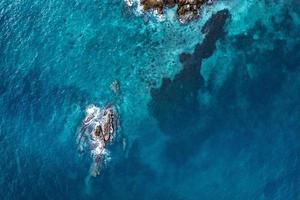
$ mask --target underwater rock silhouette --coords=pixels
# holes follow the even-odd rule
[[[197,44],[192,54],[182,53],[180,56],[180,60],[183,65],[182,70],[177,74],[175,76],[173,80],[169,78],[164,78],[160,87],[151,89],[151,96],[152,98],[148,106],[150,113],[157,119],[159,126],[164,133],[170,136],[176,137],[179,142],[174,141],[170,141],[172,144],[179,143],[181,147],[176,162],[185,160],[191,152],[195,151],[195,147],[190,147],[189,141],[200,137],[203,141],[206,137],[199,136],[198,130],[190,130],[190,127],[193,127],[197,120],[197,116],[201,114],[199,110],[199,104],[197,99],[198,91],[204,87],[204,81],[202,76],[200,73],[200,69],[202,60],[211,56],[216,48],[216,42],[225,34],[224,29],[226,21],[230,15],[228,10],[224,9],[216,13],[206,22],[201,31],[205,36],[204,40],[199,44]]]

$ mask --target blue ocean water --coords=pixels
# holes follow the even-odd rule
[[[138,16],[120,0],[64,0],[60,1],[26,0],[21,1],[5,0],[0,2],[0,173],[0,199],[182,199],[187,200],[212,199],[300,199],[300,62],[300,3],[296,0],[252,0],[238,1],[220,0],[203,10],[200,19],[182,26],[173,17],[161,22],[151,17],[146,24],[142,16]],[[110,160],[102,167],[99,177],[87,179],[91,158],[87,155],[80,155],[77,149],[75,136],[87,106],[91,104],[104,105],[109,102],[116,104],[120,118],[119,139],[109,146]],[[120,82],[120,95],[116,96],[109,88],[114,79]],[[127,140],[127,148],[123,152],[122,137]]]

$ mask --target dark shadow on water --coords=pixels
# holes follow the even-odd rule
[[[191,145],[195,143],[203,141],[208,137],[209,131],[193,130],[195,123],[197,123],[201,114],[198,101],[197,100],[198,91],[204,87],[204,81],[202,76],[200,73],[200,69],[202,60],[211,56],[215,50],[217,41],[225,35],[224,27],[229,14],[228,10],[222,10],[213,15],[206,23],[201,30],[205,37],[202,43],[197,44],[192,54],[182,53],[180,56],[180,60],[183,66],[181,71],[175,75],[174,79],[166,78],[163,79],[161,87],[151,89],[151,94],[152,98],[149,104],[149,110],[157,120],[162,131],[166,134],[171,137],[166,149],[167,154],[169,159],[175,163],[181,163],[187,159],[189,155],[193,153],[197,149],[197,145]],[[180,147],[180,151],[174,151],[174,145],[176,145],[177,149]]]
[[[283,110],[291,110],[295,115],[300,106],[292,106],[297,102],[298,94],[290,94],[288,105],[285,102],[286,97],[278,98],[286,89],[286,84],[292,74],[299,73],[300,61],[300,54],[298,50],[300,45],[300,39],[297,35],[298,29],[288,31],[282,30],[282,34],[288,38],[293,38],[293,43],[289,43],[286,39],[280,37],[259,21],[245,33],[224,38],[221,43],[235,50],[235,54],[232,59],[233,69],[219,89],[215,91],[213,83],[218,81],[215,73],[210,76],[205,86],[200,70],[202,60],[211,56],[215,49],[215,44],[224,34],[224,24],[229,15],[227,11],[219,11],[206,24],[201,31],[206,34],[202,43],[198,44],[192,54],[181,53],[180,58],[183,68],[173,79],[167,78],[163,79],[161,87],[151,89],[152,98],[149,104],[149,110],[158,122],[160,129],[170,138],[166,144],[165,157],[177,166],[181,165],[199,150],[202,142],[212,135],[227,130],[240,133],[240,137],[251,138],[251,130],[259,125],[270,126],[274,123],[275,100],[282,102]],[[199,103],[197,97],[199,91],[206,91],[213,97],[213,102],[206,108]],[[273,27],[283,27],[290,28],[291,24],[289,15],[285,12],[283,16],[287,17],[280,20],[273,18]],[[285,119],[275,116],[276,120],[286,125]],[[240,148],[247,145],[247,141],[241,140]],[[263,48],[262,43],[273,48]],[[248,66],[253,67],[254,75],[250,74],[252,70]],[[203,126],[198,124],[203,122]]]
[[[283,38],[278,38],[274,32],[268,32],[266,27],[258,21],[254,27],[248,30],[247,34],[243,34],[228,38],[228,41],[232,41],[232,46],[237,49],[236,56],[242,59],[235,61],[235,68],[233,72],[225,83],[221,92],[224,91],[223,94],[219,93],[218,98],[220,103],[228,101],[229,99],[222,99],[221,96],[226,97],[225,93],[227,93],[235,88],[236,97],[230,98],[235,100],[237,105],[239,99],[243,98],[248,104],[243,108],[246,113],[252,116],[251,119],[264,121],[270,118],[274,111],[273,103],[280,93],[289,88],[283,88],[291,74],[299,72],[300,66],[300,54],[298,50],[300,45],[300,40],[299,36],[295,37],[295,30],[286,33],[284,27],[282,30],[282,34],[289,38],[293,38],[293,42],[292,45]],[[279,26],[283,27],[288,26],[286,19],[272,24],[275,27]],[[246,65],[252,66],[252,70],[256,72],[251,78]],[[265,42],[272,47],[267,49],[261,48],[262,42]],[[239,112],[243,111],[240,107]],[[295,95],[292,99],[296,99]],[[255,39],[255,34],[257,38]]]

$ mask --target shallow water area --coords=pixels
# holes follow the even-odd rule
[[[123,0],[29,1],[8,1],[0,1],[0,151],[1,155],[0,199],[209,199],[300,199],[299,153],[300,148],[299,127],[300,110],[299,95],[300,81],[299,77],[300,55],[298,50],[300,46],[299,29],[300,6],[297,0],[271,2],[267,0],[236,1],[220,0],[203,9],[199,19],[183,26],[171,17],[172,13],[167,14],[162,22],[149,15],[146,21],[132,9],[126,6]],[[110,154],[98,177],[86,179],[92,158],[80,154],[77,149],[76,135],[88,105],[93,104],[101,107],[111,102],[117,109],[120,122],[120,129],[114,141],[107,148]],[[194,63],[188,55],[198,51],[196,45],[203,44],[206,36],[200,30],[212,15],[223,9],[228,9],[230,15],[219,32],[225,32],[214,41],[215,48],[206,43],[209,48],[203,49],[201,62]],[[183,66],[195,66],[200,68],[195,73],[182,76]],[[114,93],[110,87],[116,79],[120,85],[119,94]],[[152,90],[164,91],[159,98],[154,98]],[[163,78],[170,80],[169,89],[164,89]],[[186,64],[183,60],[189,60],[193,65]],[[176,80],[183,85],[181,90]],[[205,52],[212,49],[208,57]],[[159,103],[152,99],[163,99]],[[153,107],[158,114],[153,115]],[[201,84],[195,86],[194,81]]]

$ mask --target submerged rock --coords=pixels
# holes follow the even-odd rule
[[[93,162],[91,166],[90,173],[93,176],[97,176],[99,173],[99,169],[102,162],[104,158],[107,153],[107,149],[106,148],[109,143],[112,142],[115,136],[117,127],[117,113],[115,107],[111,105],[106,106],[102,109],[93,105],[92,105],[87,108],[86,112],[86,116],[82,123],[79,131],[78,132],[77,139],[78,149],[82,152],[86,150],[90,151],[91,156],[93,160]]]
[[[111,83],[110,88],[114,94],[118,95],[120,92],[120,84],[118,80],[115,80]]]

